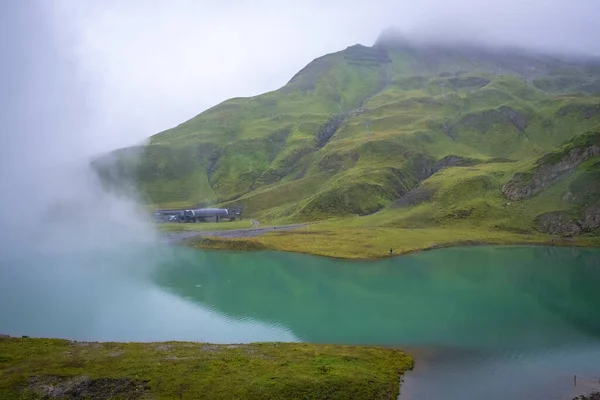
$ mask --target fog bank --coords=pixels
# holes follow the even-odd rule
[[[56,281],[69,279],[69,274],[82,269],[123,273],[133,272],[138,276],[146,276],[158,259],[147,250],[143,259],[131,251],[137,247],[149,249],[155,241],[155,234],[144,213],[140,212],[134,200],[120,197],[104,191],[89,167],[89,157],[98,150],[90,140],[94,128],[93,95],[73,60],[71,36],[66,31],[61,33],[53,27],[47,10],[37,1],[26,0],[17,2],[3,2],[0,11],[0,49],[3,61],[0,65],[1,92],[0,145],[0,252],[0,281],[7,285],[14,279],[35,273],[48,274]],[[49,283],[49,296],[61,296],[51,288],[58,285]]]
[[[416,2],[402,2],[391,0],[376,0],[365,2],[303,0],[291,3],[273,0],[213,2],[190,0],[163,0],[95,1],[52,0],[52,22],[59,32],[69,32],[73,41],[74,61],[89,82],[98,124],[103,132],[89,137],[96,145],[114,148],[121,147],[176,125],[229,98],[256,95],[279,88],[313,59],[355,44],[372,45],[384,28],[394,26],[413,37],[434,40],[476,41],[491,46],[500,45],[565,52],[575,52],[600,55],[599,28],[600,3],[595,0],[489,0],[423,0]]]

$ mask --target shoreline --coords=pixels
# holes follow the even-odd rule
[[[269,232],[280,231],[285,231],[297,229],[307,226],[306,222],[301,224],[295,224],[276,226],[271,226],[259,227],[258,224],[249,228],[248,228],[214,231],[189,231],[185,230],[177,231],[164,231],[160,232],[161,239],[168,243],[177,243],[198,237],[213,238],[236,239],[243,239],[261,236]]]
[[[436,244],[419,248],[413,248],[379,256],[363,257],[354,257],[341,255],[323,254],[301,249],[288,249],[275,246],[269,246],[268,242],[256,240],[247,237],[242,239],[235,237],[231,239],[222,236],[194,235],[178,241],[170,242],[172,244],[204,250],[243,251],[278,251],[308,255],[348,261],[374,261],[388,259],[392,259],[417,253],[455,247],[466,247],[495,246],[499,247],[510,246],[554,247],[565,248],[595,248],[600,249],[600,237],[563,238],[559,237],[549,237],[542,240],[463,240]],[[262,236],[265,232],[255,236]]]

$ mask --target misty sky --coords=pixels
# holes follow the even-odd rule
[[[27,4],[19,20],[7,28],[15,31],[3,45],[17,47],[25,40],[33,54],[37,46],[42,53],[51,53],[54,62],[49,71],[41,70],[33,55],[27,68],[13,69],[13,84],[28,81],[29,75],[38,80],[58,81],[76,92],[75,101],[71,90],[59,90],[47,81],[35,88],[35,102],[47,101],[77,108],[70,116],[77,120],[77,132],[63,133],[58,140],[74,139],[88,151],[102,151],[131,144],[164,129],[171,127],[230,97],[249,96],[276,89],[285,83],[302,67],[316,57],[358,43],[371,45],[382,29],[391,26],[429,36],[474,38],[491,43],[516,44],[600,54],[600,30],[597,18],[600,14],[600,3],[596,0],[504,0],[500,1],[448,0],[393,1],[389,0],[352,1],[332,0],[301,0],[294,2],[267,0],[239,0],[217,1],[189,0],[88,0],[15,0],[11,3]],[[49,133],[29,131],[31,138]],[[26,113],[28,97],[21,111]]]

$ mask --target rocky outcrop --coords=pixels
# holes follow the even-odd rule
[[[422,154],[418,154],[412,158],[412,163],[411,168],[414,174],[416,181],[420,182],[424,180],[433,175],[433,167],[435,163],[435,158],[427,156]]]
[[[317,147],[320,148],[324,146],[331,138],[343,123],[346,118],[346,114],[336,114],[329,118],[327,122],[320,127],[316,134]]]
[[[434,158],[428,157],[420,154],[413,157],[412,162],[412,169],[415,175],[416,180],[420,182],[428,178],[434,174],[446,168],[460,166],[471,166],[482,162],[480,161],[466,158],[454,155],[448,155],[436,161]]]
[[[506,106],[502,106],[498,109],[502,115],[506,118],[523,134],[528,124],[527,118],[521,113],[510,107]]]
[[[572,400],[600,400],[600,392],[596,391],[586,395],[581,395],[577,397],[576,397]]]
[[[432,158],[420,154],[413,157],[412,162],[412,168],[417,184],[425,180],[434,174],[446,168],[460,166],[471,166],[482,162],[454,155],[448,155],[436,161]],[[413,206],[431,200],[438,188],[420,186],[407,192],[396,202],[394,206],[398,207]]]
[[[585,209],[583,217],[581,221],[579,221],[579,225],[581,226],[582,230],[590,232],[600,229],[600,200],[594,204],[590,206]]]
[[[594,204],[587,207],[578,221],[570,217],[565,212],[553,212],[540,215],[537,217],[536,222],[540,231],[545,233],[567,237],[575,236],[583,233],[596,231],[600,229],[600,200]]]
[[[589,119],[595,116],[600,114],[600,104],[591,104],[587,105],[581,104],[569,104],[559,109],[555,114],[556,117],[564,117],[568,115],[573,115],[579,118]]]
[[[538,193],[561,178],[571,173],[575,168],[588,159],[594,156],[600,155],[600,132],[596,132],[591,134],[587,134],[575,139],[564,147],[561,151],[550,153],[538,160],[536,167],[529,171],[515,174],[511,180],[505,185],[502,190],[505,196],[511,200],[516,201],[528,198]]]
[[[414,206],[432,199],[437,189],[423,186],[421,186],[408,192],[395,202],[394,207],[407,207]]]
[[[366,109],[364,107],[360,107],[357,109],[353,110],[348,113],[350,117],[357,116],[364,114],[366,111]]]
[[[473,160],[467,159],[459,156],[449,155],[439,160],[434,164],[433,169],[433,174],[443,169],[451,167],[460,166],[469,166],[477,164],[477,162]]]
[[[357,45],[347,47],[343,52],[344,58],[348,64],[354,65],[375,66],[379,66],[383,64],[387,64],[392,62],[387,50],[382,48],[369,47],[357,44]]]
[[[537,217],[537,221],[538,228],[541,232],[556,235],[567,237],[575,236],[581,233],[582,229],[578,223],[570,219],[568,215],[562,212],[554,212],[543,214]]]

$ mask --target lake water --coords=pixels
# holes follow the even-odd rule
[[[354,262],[287,253],[267,252],[213,252],[174,247],[122,249],[117,252],[80,253],[9,254],[0,284],[0,333],[86,340],[125,341],[195,340],[222,343],[262,341],[301,341],[323,343],[383,345],[405,348],[417,358],[416,369],[407,375],[400,399],[568,399],[574,394],[573,375],[581,376],[578,390],[584,383],[583,377],[600,377],[600,250],[538,247],[479,247],[443,249],[373,262]]]

